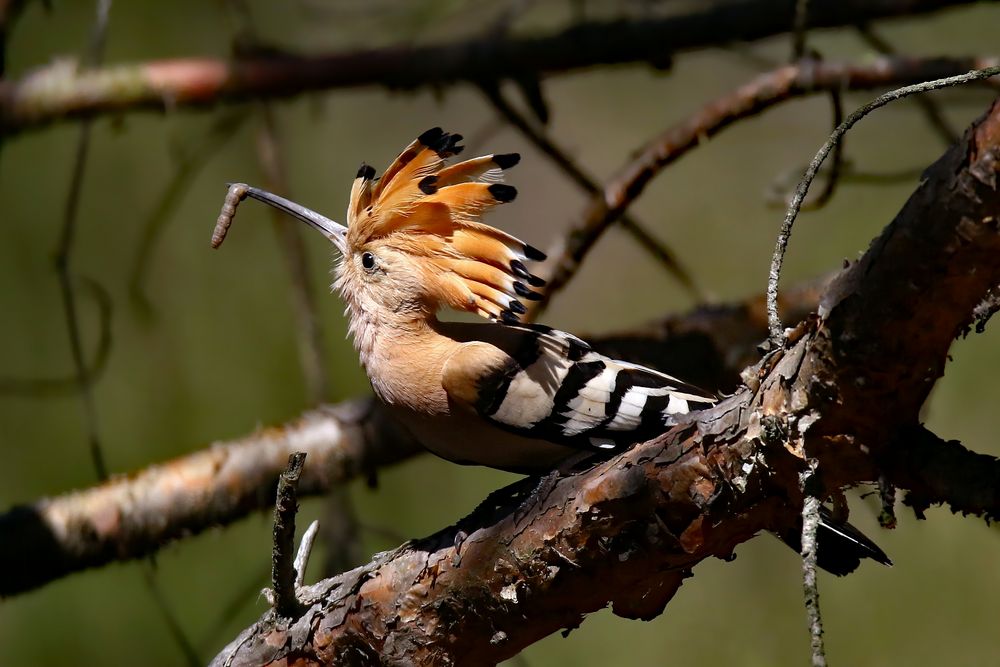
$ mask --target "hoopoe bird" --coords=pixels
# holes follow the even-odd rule
[[[519,320],[527,311],[523,300],[537,300],[544,281],[528,269],[528,263],[546,259],[541,251],[480,220],[491,208],[515,200],[516,188],[503,183],[503,173],[520,162],[519,154],[493,154],[449,164],[448,159],[462,152],[461,136],[433,128],[408,145],[378,179],[374,168],[362,163],[351,189],[345,226],[285,198],[242,184],[232,185],[213,237],[213,248],[221,243],[239,201],[248,196],[280,209],[320,231],[340,251],[333,287],[345,300],[350,334],[376,395],[423,446],[443,459],[528,474],[548,471],[580,452],[613,453],[663,433],[681,415],[716,402],[714,395],[659,371],[604,356],[572,334]],[[853,528],[841,523],[838,533],[854,546],[852,571],[864,555],[886,563],[882,551]],[[489,322],[454,322],[437,319],[444,307],[477,314]]]

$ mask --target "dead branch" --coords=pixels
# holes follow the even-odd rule
[[[199,533],[211,527],[228,523],[273,504],[275,484],[292,451],[307,452],[310,463],[300,480],[299,492],[304,495],[318,495],[337,485],[403,459],[418,451],[417,445],[381,415],[371,399],[359,399],[309,412],[296,422],[267,429],[238,440],[213,444],[205,450],[125,476],[114,477],[100,486],[15,507],[0,517],[0,596],[8,596],[36,588],[69,573],[154,553],[169,541]]]
[[[277,615],[287,618],[297,617],[301,609],[296,592],[296,581],[299,575],[294,566],[295,554],[295,517],[298,510],[297,487],[302,471],[306,456],[302,451],[289,455],[287,468],[279,477],[276,494],[273,529],[271,588],[272,607]]]
[[[787,32],[792,24],[793,6],[786,0],[745,0],[694,7],[690,12],[654,19],[580,23],[557,33],[534,37],[510,37],[499,31],[491,40],[477,36],[462,42],[424,46],[401,46],[313,55],[273,54],[232,61],[209,58],[188,58],[116,65],[88,72],[66,62],[45,66],[17,81],[0,82],[0,135],[8,135],[61,120],[138,110],[170,110],[258,98],[288,97],[310,91],[376,85],[396,89],[445,86],[461,82],[497,81],[510,78],[537,77],[598,65],[646,62],[658,67],[668,67],[673,53],[735,41],[758,39]],[[809,4],[809,26],[813,28],[851,26],[887,17],[910,16],[965,4],[972,0],[874,0],[863,3],[844,3],[839,0],[817,0]]]
[[[1000,459],[970,451],[954,440],[945,441],[921,426],[915,425],[901,431],[892,445],[879,460],[888,481],[908,490],[903,502],[912,508],[919,518],[923,518],[923,512],[932,505],[947,504],[952,512],[978,516],[992,522],[1000,518]]]
[[[553,295],[563,288],[573,276],[590,250],[608,228],[621,217],[654,177],[666,167],[697,146],[739,120],[756,115],[773,106],[792,99],[822,92],[869,89],[909,84],[963,74],[971,70],[998,65],[1000,58],[908,58],[894,57],[858,64],[810,60],[785,66],[759,76],[742,87],[711,102],[683,121],[669,128],[637,151],[616,175],[591,202],[583,216],[550,251],[549,283],[541,299],[530,306],[541,313]]]
[[[746,373],[747,385],[714,408],[694,414],[667,433],[580,474],[556,479],[540,498],[529,493],[536,482],[529,479],[495,493],[460,524],[381,556],[370,564],[312,587],[305,598],[310,607],[297,623],[282,624],[266,618],[251,627],[219,655],[213,664],[255,665],[268,664],[495,664],[559,628],[579,625],[586,613],[611,605],[614,613],[634,619],[658,616],[694,565],[708,557],[728,557],[737,545],[765,529],[779,529],[797,514],[802,501],[798,478],[807,457],[819,459],[820,498],[834,490],[879,478],[882,457],[909,444],[897,437],[917,424],[918,411],[943,369],[951,343],[970,323],[974,307],[1000,279],[1000,228],[995,213],[1000,205],[1000,108],[1000,101],[928,171],[915,193],[860,260],[842,271],[824,291],[819,316],[803,320],[779,348]],[[973,470],[950,470],[945,478],[965,487],[978,481],[992,485],[975,496],[994,503],[982,512],[997,514],[996,479]],[[982,466],[979,458],[951,451],[949,463]],[[1000,461],[987,456],[988,469],[996,471]],[[897,475],[893,482],[906,489],[904,475]]]
[[[62,576],[115,561],[133,559],[155,551],[171,541],[199,533],[209,527],[231,524],[252,512],[271,507],[275,483],[291,451],[308,451],[310,464],[298,488],[301,496],[327,493],[356,477],[375,474],[373,470],[405,459],[423,450],[385,420],[378,406],[365,398],[310,412],[297,422],[269,429],[124,476],[100,486],[15,507],[0,516],[0,596],[12,595],[39,587]],[[739,370],[759,359],[756,347],[767,335],[764,299],[762,294],[742,303],[700,307],[688,314],[671,316],[629,332],[622,332],[591,340],[598,350],[632,361],[679,372],[702,386],[731,392],[739,383]],[[795,322],[816,308],[820,290],[812,285],[782,292],[785,319]]]

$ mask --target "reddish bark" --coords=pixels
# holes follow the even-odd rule
[[[951,341],[970,324],[975,306],[1000,280],[1000,181],[1000,102],[928,171],[918,189],[861,260],[843,270],[824,291],[819,316],[802,320],[783,346],[743,374],[748,384],[715,408],[697,413],[664,435],[583,472],[556,480],[531,496],[531,479],[495,493],[472,515],[456,525],[304,591],[305,614],[291,624],[268,614],[216,657],[215,664],[495,664],[551,632],[579,624],[585,614],[609,604],[621,616],[647,618],[658,615],[695,564],[708,557],[727,557],[737,545],[765,529],[781,528],[797,516],[801,499],[797,480],[805,452],[819,459],[822,483],[828,491],[876,479],[881,473],[903,488],[912,483],[926,500],[935,487],[932,467],[917,463],[902,437],[916,430],[918,411],[944,367]],[[995,482],[1000,462],[949,446],[941,449],[949,464],[945,479]],[[980,512],[995,516],[997,495],[992,489],[979,491]],[[902,463],[879,465],[890,454]],[[955,493],[968,499],[968,488]]]

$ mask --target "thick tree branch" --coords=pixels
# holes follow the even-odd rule
[[[954,440],[945,441],[921,426],[915,426],[900,432],[890,448],[881,456],[879,461],[888,481],[895,485],[908,490],[904,500],[922,519],[924,509],[936,504],[947,504],[953,512],[979,516],[990,521],[1000,519],[1000,459],[970,451]]]
[[[493,39],[474,38],[454,44],[397,47],[313,55],[274,55],[232,62],[208,58],[189,58],[112,66],[90,72],[79,71],[72,63],[59,63],[42,68],[15,82],[0,82],[0,135],[11,134],[58,120],[144,109],[166,110],[256,98],[287,97],[309,91],[372,85],[401,89],[548,75],[596,65],[645,62],[661,67],[668,66],[673,53],[734,41],[758,39],[789,31],[792,24],[794,0],[741,0],[698,7],[688,13],[653,19],[582,23],[558,33],[535,37],[510,38],[502,31]],[[971,0],[873,0],[863,3],[845,3],[840,0],[816,0],[810,3],[809,27],[851,26],[885,17],[908,16],[966,4]]]
[[[96,487],[13,508],[0,517],[0,596],[7,596],[36,588],[64,575],[117,560],[133,559],[156,551],[168,541],[199,533],[213,526],[230,523],[254,511],[272,506],[276,482],[292,452],[307,452],[310,461],[298,485],[302,495],[317,495],[340,483],[405,458],[418,451],[418,446],[383,417],[371,399],[361,399],[310,412],[297,422],[264,430],[239,440],[215,444],[206,449],[127,476],[116,477]]]
[[[65,575],[118,560],[130,560],[152,552],[173,540],[200,533],[206,527],[231,524],[251,512],[269,508],[274,498],[274,485],[292,451],[308,451],[310,462],[299,488],[299,495],[324,494],[358,476],[374,474],[375,468],[394,463],[423,451],[386,420],[379,407],[367,399],[359,399],[306,414],[301,421],[263,431],[124,476],[93,488],[13,508],[0,517],[0,597],[30,590]],[[728,391],[738,386],[739,371],[759,358],[755,347],[766,338],[766,316],[762,294],[743,303],[698,308],[689,314],[671,316],[631,332],[623,332],[592,340],[598,349],[635,362],[678,371],[702,386]],[[817,307],[819,291],[814,285],[782,292],[785,318],[795,322]]]
[[[821,487],[829,490],[879,478],[878,460],[917,419],[918,410],[943,368],[951,342],[971,320],[973,308],[1000,279],[1000,221],[1000,101],[925,176],[917,191],[860,261],[842,271],[824,292],[820,317],[807,318],[788,336],[787,343],[744,374],[747,385],[712,409],[696,413],[664,435],[579,474],[554,480],[549,493],[529,493],[535,482],[530,479],[497,492],[458,525],[377,558],[373,563],[312,587],[304,603],[311,605],[299,622],[287,625],[265,617],[219,654],[214,664],[329,664],[346,660],[387,664],[495,664],[559,628],[579,625],[584,614],[610,604],[617,615],[648,619],[660,613],[693,566],[707,557],[729,557],[734,547],[764,529],[778,529],[797,516],[801,498],[798,480],[806,456],[818,458]],[[978,480],[995,485],[995,478],[979,476]]]
[[[548,253],[553,259],[548,275],[549,281],[541,301],[531,303],[532,313],[543,311],[550,298],[567,284],[591,249],[610,226],[621,217],[655,176],[668,166],[697,146],[739,120],[756,115],[773,106],[792,99],[821,92],[869,89],[910,84],[959,74],[999,64],[998,58],[914,58],[894,57],[858,64],[811,60],[785,66],[759,76],[742,87],[711,102],[683,121],[669,128],[637,151],[616,175],[591,202],[583,216]]]

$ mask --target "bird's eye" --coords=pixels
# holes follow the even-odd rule
[[[364,252],[362,255],[361,262],[364,269],[368,270],[372,270],[375,266],[375,256],[370,252]]]

